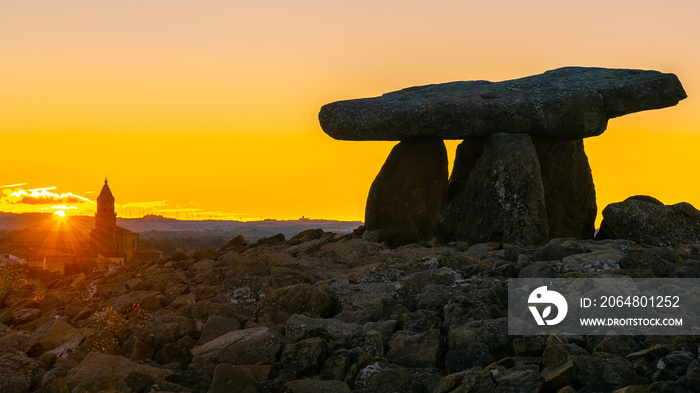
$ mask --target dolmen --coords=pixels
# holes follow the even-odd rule
[[[500,82],[478,81],[455,82],[412,87],[375,97],[334,102],[323,106],[319,114],[320,127],[329,135],[338,140],[398,141],[372,184],[367,200],[365,218],[365,238],[395,246],[437,238],[438,242],[463,241],[472,244],[493,241],[512,244],[537,245],[557,237],[592,238],[597,210],[593,179],[582,139],[597,136],[605,131],[609,119],[635,112],[674,106],[687,95],[675,74],[641,70],[576,67],[565,67],[528,77]],[[448,162],[444,139],[463,140],[457,149],[452,172],[448,180]]]

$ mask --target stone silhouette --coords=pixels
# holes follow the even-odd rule
[[[533,76],[502,82],[475,81],[446,83],[408,88],[377,97],[336,102],[322,106],[319,116],[320,125],[328,135],[340,140],[396,140],[400,141],[372,186],[366,210],[367,240],[387,241],[393,246],[429,239],[434,233],[442,243],[458,240],[473,243],[493,240],[519,244],[541,244],[554,237],[593,238],[596,212],[595,189],[582,139],[599,135],[606,130],[608,119],[639,111],[674,106],[687,95],[676,75],[644,70],[566,67]],[[430,166],[441,161],[442,153],[434,148],[437,140],[464,139],[458,149],[452,174],[447,187],[447,205],[437,203],[443,192],[442,186],[434,187],[432,181],[440,185],[447,170]],[[399,153],[409,141],[412,153]],[[417,171],[418,158],[429,166]],[[427,229],[435,216],[440,217],[432,230]]]
[[[700,242],[700,212],[691,205],[684,202],[671,205],[665,205],[655,198],[648,196],[632,196],[621,202],[609,204],[603,211],[603,219],[600,230],[595,239],[618,239],[622,238],[645,244],[657,246],[675,246],[680,244],[695,243]]]
[[[488,140],[468,179],[464,192],[444,209],[440,217],[437,234],[439,239],[468,239],[472,242],[480,243],[494,240],[507,243],[520,243],[535,244],[546,243],[549,237],[546,208],[544,204],[545,194],[540,172],[540,166],[534,145],[528,135],[493,134]],[[465,218],[470,223],[464,226]]]
[[[608,119],[639,111],[673,106],[687,96],[677,76],[653,71],[575,67],[564,67],[538,75],[502,82],[476,81],[458,82],[412,87],[378,97],[335,102],[323,106],[319,114],[320,123],[325,132],[336,139],[347,140],[401,140],[427,138],[452,139],[483,138],[497,132],[522,133],[559,139],[578,139],[599,135],[606,129]]]
[[[448,179],[446,150],[443,140],[427,140],[425,141],[403,141],[395,146],[372,185],[367,201],[365,223],[367,239],[378,242],[387,241],[392,245],[397,245],[417,242],[431,236],[446,200]]]

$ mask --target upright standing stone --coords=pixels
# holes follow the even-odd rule
[[[461,240],[472,243],[499,241],[504,243],[529,245],[545,243],[548,239],[548,226],[544,195],[544,189],[540,175],[540,166],[535,149],[530,136],[522,134],[493,134],[484,145],[483,153],[470,174],[465,190],[460,196],[445,207],[439,221],[436,233],[439,240],[444,243]]]
[[[433,231],[446,200],[448,173],[446,149],[443,140],[425,140],[402,141],[394,147],[371,187],[367,201],[365,221],[366,231],[364,237],[368,240],[380,242],[387,241],[392,247],[429,239]]]
[[[583,140],[564,141],[541,138],[533,138],[533,143],[536,149],[541,169],[541,175],[544,188],[550,238],[566,238],[589,239],[593,238],[595,230],[595,222],[597,211],[595,188],[589,163],[584,150]]]

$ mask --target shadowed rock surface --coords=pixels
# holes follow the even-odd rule
[[[616,239],[621,238],[633,240],[640,243],[664,246],[700,242],[700,212],[688,203],[680,203],[673,205],[665,205],[653,197],[645,196],[633,196],[622,202],[609,204],[603,211],[603,219],[600,230],[596,236],[597,239]]]
[[[534,146],[529,135],[515,134],[495,134],[488,139],[483,149],[483,153],[472,170],[463,193],[444,208],[436,232],[437,239],[444,243],[451,241],[465,241],[471,243],[498,241],[507,243],[532,245],[545,243],[549,239],[544,190],[540,173],[540,166]]]
[[[419,141],[402,141],[394,147],[372,185],[368,196],[365,215],[366,239],[379,242],[386,241],[395,246],[426,240],[430,238],[446,200],[448,173],[447,154],[443,140],[421,140]]]
[[[215,260],[197,261],[188,254],[115,270],[67,277],[42,277],[0,295],[0,391],[14,393],[153,392],[193,393],[240,392],[360,392],[365,393],[495,391],[557,392],[572,386],[583,392],[609,392],[639,384],[649,391],[697,390],[700,372],[697,343],[693,336],[511,336],[507,334],[508,281],[515,277],[700,277],[700,242],[670,247],[636,244],[629,240],[590,240],[554,239],[541,246],[456,242],[446,246],[410,244],[390,249],[387,245],[367,241],[357,236],[314,231],[273,244],[248,244],[220,253]],[[134,302],[152,307],[146,316],[127,311]],[[28,309],[39,311],[32,320],[14,318],[15,312]],[[287,281],[291,271],[300,282],[274,288],[270,283]],[[137,278],[148,291],[129,289]],[[116,313],[94,312],[110,305]],[[112,324],[100,324],[108,314]],[[141,323],[130,326],[128,322],[141,318]]]
[[[550,238],[563,238],[570,237],[580,239],[592,239],[595,231],[595,221],[597,213],[596,195],[590,166],[584,149],[583,140],[561,141],[539,138],[533,138],[533,143],[536,149],[540,167],[545,199]]]
[[[411,87],[377,97],[334,102],[323,106],[319,114],[319,120],[324,131],[333,138],[344,140],[405,140],[423,138],[456,139],[483,138],[497,132],[524,133],[558,139],[579,139],[599,135],[606,129],[608,119],[639,111],[662,108],[675,105],[687,96],[677,76],[654,71],[577,67],[564,67],[533,76],[501,82],[477,81],[457,82]]]

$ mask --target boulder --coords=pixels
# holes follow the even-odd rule
[[[619,335],[612,333],[608,333],[593,349],[593,354],[603,352],[622,356],[626,356],[639,350],[640,348],[638,344],[629,336],[623,335]]]
[[[209,249],[203,249],[196,251],[192,254],[192,258],[197,262],[199,262],[205,260],[214,260],[217,258],[218,254],[217,252]]]
[[[675,351],[661,358],[657,363],[657,368],[661,369],[665,369],[670,371],[674,374],[678,376],[684,375],[686,371],[692,362],[697,359],[697,355],[693,355],[692,353],[685,351]]]
[[[365,355],[373,357],[383,357],[385,347],[382,333],[372,330],[363,330],[362,332],[358,332],[351,336],[348,342],[347,348],[354,348],[363,351]]]
[[[126,314],[129,309],[133,307],[134,303],[140,305],[143,310],[150,311],[156,311],[161,308],[160,301],[161,293],[157,291],[142,291],[130,291],[120,296],[110,298],[105,308],[111,308],[121,314]]]
[[[71,392],[68,386],[63,378],[58,378],[46,386],[46,387],[43,391],[43,393],[71,393]]]
[[[239,330],[241,327],[239,322],[234,318],[223,317],[215,315],[211,315],[203,326],[201,335],[198,343],[203,344],[223,335],[231,331]]]
[[[589,163],[584,148],[583,139],[567,141],[539,138],[533,138],[533,143],[535,147],[540,165],[550,238],[565,238],[590,239],[594,236],[597,211],[595,188]]]
[[[687,203],[680,203],[673,205],[665,205],[656,199],[648,196],[633,196],[622,202],[609,204],[603,211],[603,220],[596,239],[628,239],[638,243],[656,246],[675,246],[683,244],[700,242],[700,211]]]
[[[583,355],[575,355],[568,358],[575,365],[576,373],[576,379],[579,384],[583,386],[584,391],[610,391],[632,385],[646,385],[649,380],[639,375],[633,370],[628,360],[618,356],[614,356],[603,358],[595,356]],[[547,380],[546,374],[544,379]]]
[[[615,250],[601,250],[583,254],[576,254],[563,258],[560,270],[562,274],[571,272],[583,274],[599,271],[619,269],[621,260],[625,255]]]
[[[523,336],[521,337],[515,337],[513,340],[513,349],[516,356],[542,356],[546,343],[543,337],[533,336]]]
[[[152,359],[152,358],[155,353],[155,348],[151,345],[137,339],[134,343],[131,353],[129,357],[131,360],[138,361],[148,360]]]
[[[503,243],[532,245],[546,243],[549,236],[544,190],[540,173],[540,166],[535,149],[530,137],[526,135],[494,134],[485,144],[483,153],[473,169],[463,193],[445,207],[441,215],[436,232],[439,242],[446,243],[453,241],[465,241],[471,244],[495,241]]]
[[[58,360],[51,369],[47,372],[41,377],[40,386],[46,390],[48,385],[55,383],[58,385],[65,385],[68,392],[70,392],[70,389],[68,389],[64,379],[67,374],[77,363],[73,361],[65,360]],[[55,382],[60,379],[62,382]]]
[[[474,367],[464,371],[446,376],[440,380],[435,389],[432,390],[433,393],[468,392],[488,393],[492,393],[496,391],[491,372],[480,367]]]
[[[541,374],[534,370],[519,370],[513,369],[502,373],[496,374],[496,383],[497,381],[496,393],[517,393],[540,392],[544,386],[545,380]]]
[[[572,242],[568,240],[562,239],[563,241],[560,243],[551,242],[534,252],[532,259],[535,261],[548,261],[561,260],[571,255],[588,253],[592,250],[576,242]]]
[[[362,326],[352,323],[344,322],[338,319],[329,319],[311,318],[301,314],[293,314],[287,321],[285,332],[285,338],[292,342],[297,342],[301,340],[316,337],[327,338],[331,340],[344,342],[350,339],[353,335],[362,330]]]
[[[680,383],[686,388],[696,392],[700,391],[700,360],[695,359],[690,365],[687,369],[686,374],[680,379]]]
[[[668,347],[661,345],[655,345],[655,346],[638,351],[627,355],[626,358],[632,361],[643,359],[649,362],[655,362],[659,358],[668,355],[669,351]]]
[[[47,349],[42,347],[41,343],[36,339],[34,335],[21,331],[4,335],[0,335],[0,348],[12,348],[24,353],[28,356],[34,358],[42,354]]]
[[[386,356],[387,359],[397,364],[407,367],[430,368],[437,367],[442,364],[442,357],[444,353],[444,343],[439,330],[432,329],[415,335],[411,335],[402,340],[400,344],[389,350]],[[397,334],[404,332],[400,330]]]
[[[227,393],[231,392],[248,393],[257,393],[262,392],[260,385],[250,373],[249,371],[242,367],[228,364],[218,364],[215,369],[213,379],[207,393]]]
[[[126,390],[125,387],[137,391],[143,391],[150,383],[161,381],[173,373],[171,370],[166,370],[146,365],[139,364],[120,356],[111,355],[94,352],[90,352],[81,363],[69,371],[65,378],[66,383],[72,392],[95,391],[102,389]]]
[[[577,368],[573,361],[569,361],[556,368],[547,369],[543,370],[542,375],[544,379],[544,386],[546,391],[553,391],[562,387],[571,385],[575,382],[577,374]]]
[[[424,288],[431,285],[444,286],[452,285],[455,280],[457,273],[453,270],[449,268],[440,268],[431,270],[417,272],[410,275],[403,280],[403,285],[399,291],[399,296],[408,300],[422,292]]]
[[[423,384],[416,380],[412,379],[409,372],[405,369],[387,369],[381,371],[371,378],[367,386],[367,390],[374,393],[393,393],[397,392],[414,393],[419,393],[425,391]]]
[[[589,353],[584,349],[574,344],[550,344],[543,350],[543,366],[549,369],[556,369],[566,364],[570,355],[588,355]]]
[[[44,364],[36,360],[28,358],[26,354],[10,348],[1,347],[0,350],[0,392],[7,393],[25,393],[30,391],[30,387],[40,378],[45,368]]]
[[[367,200],[365,215],[365,239],[378,242],[386,241],[393,247],[429,239],[434,229],[447,197],[448,166],[446,149],[442,140],[431,139],[427,140],[403,141],[395,146],[371,186]]]
[[[284,369],[293,371],[301,375],[307,375],[312,376],[317,374],[325,359],[325,355],[328,345],[324,339],[316,337],[300,341],[296,343],[287,345],[282,352],[280,363]]]
[[[157,363],[162,365],[177,362],[189,362],[191,359],[191,351],[196,345],[198,342],[189,336],[185,336],[174,342],[166,344],[154,354],[153,358]]]
[[[286,383],[285,385],[290,393],[349,393],[350,390],[345,382],[339,381],[327,381],[305,380],[294,380]]]
[[[419,333],[432,329],[440,329],[443,324],[438,312],[425,310],[418,310],[416,311],[402,314],[399,318],[399,320],[403,330]]]
[[[319,121],[324,131],[333,138],[344,140],[405,140],[422,138],[461,139],[483,138],[498,132],[524,133],[558,139],[578,139],[599,135],[606,129],[608,119],[639,111],[662,108],[675,105],[687,96],[677,76],[653,71],[580,67],[564,67],[533,76],[501,82],[477,81],[447,83],[413,87],[375,97],[335,102],[323,106],[319,114]]]
[[[468,348],[475,343],[483,343],[487,345],[490,353],[498,359],[499,358],[512,354],[511,336],[508,335],[507,322],[507,318],[502,318],[498,319],[487,319],[470,322],[463,325],[449,327],[448,344],[450,350],[459,350]]]
[[[489,350],[488,345],[482,342],[474,342],[463,349],[450,351],[446,353],[445,364],[445,369],[448,374],[456,373],[477,366],[484,367],[496,360],[490,353]]]
[[[159,348],[169,343],[173,343],[185,335],[192,335],[196,330],[196,324],[192,319],[179,315],[172,315],[163,314],[155,316],[149,320],[147,326],[143,329],[138,331],[136,335],[144,342],[157,348]]]
[[[324,230],[320,228],[312,228],[314,229],[309,229],[302,231],[296,235],[291,238],[287,243],[294,244],[294,245],[318,239],[322,237],[324,233]]]
[[[52,323],[50,328],[47,333],[41,336],[39,340],[44,351],[52,350],[67,342],[82,339],[86,335],[78,329],[75,328],[63,320],[57,319]]]
[[[18,310],[11,314],[10,325],[20,325],[29,322],[33,321],[41,315],[41,311],[39,309],[31,308],[24,308]]]
[[[345,356],[342,354],[327,357],[318,375],[324,380],[344,380],[345,377],[350,366],[350,360],[348,356]]]
[[[280,311],[288,314],[287,316],[297,313],[307,313],[312,316],[317,317],[328,317],[332,315],[334,310],[334,299],[326,293],[323,288],[313,287],[308,284],[302,283],[277,289],[273,291],[259,301],[257,308],[258,314],[261,317],[269,314],[273,315]],[[285,320],[275,322],[283,323],[286,322],[286,318]]]
[[[209,360],[215,363],[226,363],[237,365],[272,364],[276,362],[286,342],[282,336],[265,327],[246,329],[233,331],[192,349],[193,362],[199,364],[205,363]]]
[[[430,311],[439,313],[442,312],[450,297],[453,293],[454,289],[445,285],[441,285],[429,284],[424,287],[416,297],[417,302],[416,307],[420,310]]]
[[[273,245],[281,243],[285,241],[286,239],[284,235],[285,234],[279,233],[273,236],[260,238],[255,244],[259,246],[264,245]]]
[[[219,254],[232,251],[236,252],[237,251],[241,251],[245,249],[248,245],[246,240],[242,235],[238,235],[235,237],[220,249],[218,251]]]

